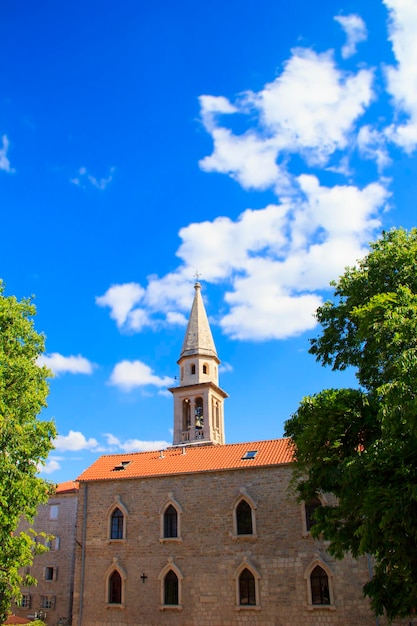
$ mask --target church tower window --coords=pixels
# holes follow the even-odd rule
[[[188,430],[191,426],[191,406],[190,401],[188,398],[184,399],[182,404],[183,408],[183,429],[184,431]]]
[[[191,375],[195,375],[196,371],[196,367],[194,363],[192,364],[191,365]]]
[[[195,427],[198,429],[202,429],[204,426],[203,404],[203,400],[201,397],[197,397],[195,400]]]

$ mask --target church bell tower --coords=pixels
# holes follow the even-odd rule
[[[218,370],[219,360],[201,294],[201,284],[197,281],[194,286],[195,294],[193,303],[178,364],[180,369],[179,386],[170,389],[174,397],[174,432],[173,445],[220,444],[225,444],[223,403],[227,395],[218,385]]]

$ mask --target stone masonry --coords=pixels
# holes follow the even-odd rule
[[[40,506],[33,527],[36,531],[45,533],[54,537],[50,543],[50,550],[36,557],[32,566],[29,571],[38,581],[37,585],[22,589],[24,607],[14,606],[13,610],[16,615],[23,617],[34,616],[41,611],[48,625],[54,625],[65,626],[72,623],[72,595],[74,578],[76,521],[78,498],[78,485],[72,481],[58,485],[56,492],[49,500],[48,504]],[[30,524],[21,521],[20,530],[26,530]],[[39,538],[39,541],[45,542],[45,538]]]
[[[375,621],[361,590],[369,575],[366,559],[336,561],[327,554],[325,543],[315,541],[305,532],[303,522],[304,508],[291,497],[287,489],[291,471],[290,465],[233,471],[201,472],[189,475],[81,483],[78,522],[76,570],[74,593],[74,624],[81,626],[173,625],[180,626],[227,626],[231,625],[288,626],[313,626],[326,625],[343,626],[374,625]],[[327,607],[313,608],[308,603],[308,581],[305,577],[309,565],[316,561],[324,562],[332,573],[334,604]],[[240,607],[237,602],[237,571],[247,562],[256,573],[260,604],[252,607]],[[235,503],[244,493],[255,505],[256,530],[253,536],[237,536],[234,531],[233,519]],[[168,499],[174,499],[181,508],[180,537],[176,539],[161,539],[161,512]],[[161,573],[169,565],[174,565],[180,574],[180,602],[177,608],[163,606]],[[126,511],[126,538],[119,540],[109,540],[109,513],[115,502],[122,503]],[[115,564],[123,574],[123,604],[115,607],[107,603],[106,586],[109,573]],[[84,558],[80,545],[85,541]],[[84,519],[84,501],[88,511]]]

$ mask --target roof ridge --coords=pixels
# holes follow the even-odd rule
[[[274,442],[286,440],[290,440],[290,437],[279,437],[268,439],[247,441],[243,442],[233,442],[221,444],[201,445],[196,445],[190,446],[185,443],[183,444],[171,445],[165,448],[156,448],[152,450],[125,452],[121,451],[116,453],[106,454],[101,455],[97,458],[108,458],[133,455],[151,454],[160,453],[162,449],[165,453],[165,451],[177,450],[185,447],[189,450],[214,449],[253,444],[260,444],[270,442]]]

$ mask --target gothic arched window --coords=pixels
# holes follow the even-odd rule
[[[114,570],[110,576],[108,582],[108,604],[122,604],[122,580],[120,575],[118,571]]]
[[[239,577],[239,604],[252,606],[256,605],[256,593],[255,578],[249,569],[245,568],[241,573]]]
[[[123,535],[124,517],[122,511],[117,507],[113,512],[111,516],[110,533],[110,539],[123,539]]]
[[[177,511],[171,503],[166,509],[164,513],[164,538],[174,538],[178,537],[178,515]]]
[[[311,600],[313,605],[329,605],[330,601],[329,580],[327,574],[323,568],[318,565],[312,570],[310,575],[311,595]]]
[[[314,498],[307,502],[306,502],[304,506],[305,512],[305,519],[306,531],[309,532],[316,522],[314,515],[316,511],[322,504],[319,498]]]
[[[196,367],[195,364],[191,364],[191,371],[190,369],[191,375],[195,375],[196,371]]]
[[[173,570],[169,570],[164,579],[164,605],[179,605],[179,589],[178,578]]]
[[[249,535],[253,534],[252,513],[252,508],[246,500],[242,499],[237,506],[235,511],[236,517],[236,530],[238,535]]]

